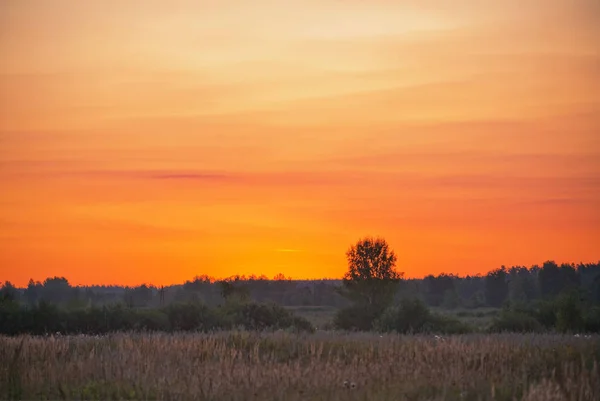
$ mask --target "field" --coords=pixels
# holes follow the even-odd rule
[[[494,317],[498,316],[501,310],[498,308],[488,308],[483,307],[475,309],[455,309],[431,308],[433,312],[456,318],[467,324],[475,330],[485,330],[491,323]]]
[[[491,323],[493,318],[500,313],[500,309],[496,308],[460,309],[447,309],[439,308],[431,308],[432,311],[438,314],[455,318],[467,324],[476,331],[484,331]],[[332,328],[335,313],[339,310],[333,307],[319,306],[303,306],[299,307],[285,307],[297,315],[307,319],[312,324],[316,327],[324,329]]]
[[[525,400],[529,401],[600,400],[600,338],[551,335],[466,335],[438,339],[433,336],[407,336],[321,332],[311,335],[276,333],[225,332],[212,334],[115,334],[103,337],[0,337],[0,398],[41,399],[108,399],[285,400]]]
[[[339,310],[333,307],[321,306],[302,306],[298,307],[285,307],[289,310],[295,314],[302,317],[306,319],[314,326],[320,329],[325,329],[332,328],[335,314]]]

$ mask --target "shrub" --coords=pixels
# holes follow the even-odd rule
[[[450,316],[446,316],[435,314],[431,314],[429,321],[425,324],[423,328],[423,332],[429,332],[445,334],[464,334],[472,332],[473,330],[469,325],[457,319]]]
[[[600,308],[598,305],[587,310],[584,315],[584,327],[586,332],[600,333]]]
[[[533,332],[539,332],[543,330],[543,327],[538,320],[531,316],[522,312],[507,310],[503,310],[499,317],[494,319],[489,329],[490,332],[520,332],[524,333]]]
[[[166,313],[160,310],[151,309],[142,310],[136,311],[136,319],[135,328],[136,330],[151,331],[168,331],[171,329],[169,317]]]
[[[556,302],[546,301],[539,301],[535,306],[535,310],[532,312],[534,317],[546,328],[552,328],[556,327],[557,319],[557,306]]]
[[[457,319],[448,316],[444,316],[431,313],[424,303],[417,299],[403,299],[398,306],[388,308],[378,320],[375,327],[380,331],[384,332],[413,333],[434,333],[453,334],[466,333],[471,331],[470,327]]]
[[[562,332],[575,332],[580,331],[584,328],[584,324],[582,307],[579,295],[576,291],[569,293],[565,293],[560,296],[557,301],[556,324],[557,329]]]
[[[0,301],[0,327],[2,328],[2,332],[6,334],[13,335],[19,333],[19,329],[22,325],[22,316],[18,303],[14,301]]]
[[[429,310],[423,302],[417,299],[403,299],[398,306],[388,308],[379,319],[376,325],[377,329],[384,332],[393,331],[400,333],[422,332],[426,324],[431,321],[432,316]]]
[[[349,331],[368,331],[373,329],[375,321],[378,319],[381,314],[380,310],[363,305],[355,305],[341,309],[335,314],[333,323],[335,328],[337,329]]]
[[[177,303],[169,305],[166,310],[171,329],[177,331],[191,331],[195,330],[202,331],[209,331],[217,329],[222,326],[219,317],[215,312],[205,305],[198,303],[189,303]]]
[[[280,305],[267,303],[244,302],[228,302],[222,309],[222,315],[228,326],[239,327],[249,330],[256,330],[260,331],[267,330],[288,329],[311,332],[315,330],[308,320],[295,315],[291,312]]]
[[[119,304],[95,308],[60,309],[54,305],[42,302],[34,306],[25,308],[12,301],[2,301],[0,305],[0,333],[12,335],[24,333],[39,335],[59,332],[63,334],[100,334],[121,331],[201,331],[205,332],[240,327],[249,330],[267,330],[286,329],[305,332],[313,332],[314,328],[309,321],[276,304],[264,304],[244,302],[228,302],[225,307],[217,310],[197,302],[174,303],[163,309],[142,309],[125,307]]]
[[[125,307],[120,304],[103,307],[102,312],[105,316],[106,332],[121,331],[128,331],[134,329],[134,310],[130,308]]]

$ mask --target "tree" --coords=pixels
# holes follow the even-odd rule
[[[236,300],[236,301],[245,302],[250,299],[250,293],[249,289],[245,286],[240,284],[236,285],[237,282],[242,281],[237,278],[233,279],[229,279],[223,280],[217,282],[220,288],[222,297],[227,301]]]
[[[30,305],[36,304],[40,298],[42,294],[43,288],[42,284],[39,282],[35,282],[31,278],[25,291],[25,297]]]
[[[273,280],[276,281],[281,281],[279,282],[286,281],[291,281],[291,278],[287,277],[282,273],[278,273],[278,274],[274,276]]]
[[[73,293],[73,287],[71,287],[69,281],[64,277],[56,277],[48,277],[43,283],[42,294],[42,298],[46,301],[57,304],[64,303],[70,298]]]
[[[485,298],[488,305],[495,307],[500,307],[508,297],[508,274],[506,269],[503,265],[501,268],[490,272],[485,279]]]
[[[571,291],[564,292],[558,297],[557,302],[558,306],[556,316],[557,319],[556,324],[558,330],[562,332],[576,332],[581,330],[584,326],[583,311],[581,303],[580,294],[578,290],[573,290]]]
[[[574,266],[567,264],[563,264],[559,267],[554,261],[546,261],[540,271],[539,271],[538,277],[541,294],[544,298],[549,299],[558,297],[563,291],[570,291],[579,286],[580,282],[577,271]]]
[[[432,275],[425,277],[424,282],[426,289],[426,295],[427,303],[431,306],[440,306],[444,302],[446,294],[449,292],[455,292],[455,282],[458,282],[459,278],[455,275],[442,273],[436,277]]]
[[[140,286],[132,288],[126,288],[124,296],[124,300],[127,305],[131,307],[145,307],[150,306],[153,298],[153,287],[144,284]]]
[[[447,290],[444,292],[443,303],[442,301],[442,306],[447,309],[454,309],[458,307],[460,302],[460,300],[456,291],[457,290],[451,289],[453,290]]]
[[[373,315],[373,320],[391,304],[403,274],[396,271],[395,266],[397,258],[394,252],[383,238],[366,237],[350,247],[346,254],[348,263],[348,270],[344,277],[340,293],[356,305],[369,311]]]
[[[18,301],[19,295],[18,291],[14,285],[9,281],[7,281],[1,286],[0,287],[0,302],[9,302]]]

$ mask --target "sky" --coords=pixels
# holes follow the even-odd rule
[[[560,262],[598,262],[600,255],[600,5],[597,0],[478,0],[368,1],[308,0],[132,1],[0,0],[0,281],[9,280],[18,285],[52,276],[66,276],[73,284],[172,284],[203,274],[217,276],[283,273],[294,278],[342,277],[346,269],[345,250],[365,235],[383,236],[398,255],[398,270],[413,278],[438,273],[483,274],[502,265],[534,265],[551,259]]]

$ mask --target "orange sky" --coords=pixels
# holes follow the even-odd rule
[[[597,0],[417,1],[256,0],[192,1],[51,1],[9,0],[0,2],[0,279],[24,286],[28,280],[63,274],[74,283],[163,284],[181,282],[196,275],[273,274],[281,272],[296,278],[339,277],[345,272],[345,250],[363,235],[383,235],[398,253],[398,268],[410,277],[443,272],[482,273],[505,264],[535,264],[551,258],[563,263],[600,260],[600,4]]]

